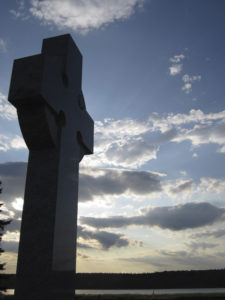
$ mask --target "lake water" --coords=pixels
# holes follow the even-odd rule
[[[122,290],[76,290],[76,294],[93,294],[91,295],[98,294],[125,294],[131,294],[148,295],[152,295],[153,293],[158,295],[173,294],[171,295],[178,294],[188,294],[207,293],[224,293],[225,295],[225,288],[205,288],[199,289],[159,289],[154,290],[148,289]]]

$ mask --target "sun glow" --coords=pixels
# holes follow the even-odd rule
[[[24,200],[20,197],[19,198],[15,198],[15,199],[12,203],[13,208],[19,211],[22,211],[23,207]]]

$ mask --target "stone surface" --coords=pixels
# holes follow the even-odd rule
[[[74,295],[73,279],[75,271],[77,214],[78,192],[79,163],[85,154],[93,154],[93,121],[87,112],[81,88],[82,70],[82,55],[69,34],[43,40],[42,50],[41,54],[15,60],[14,63],[9,94],[9,100],[17,109],[18,117],[22,133],[29,150],[29,157],[26,182],[17,268],[17,277],[15,293],[17,300],[56,299],[72,299]]]

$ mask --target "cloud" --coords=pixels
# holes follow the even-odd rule
[[[67,29],[82,33],[86,33],[94,29],[98,29],[108,25],[109,24],[119,20],[125,20],[131,17],[139,7],[143,6],[145,0],[94,0],[96,1],[88,0],[66,0],[62,1],[58,0],[30,0],[29,8],[29,14],[38,19],[45,25],[53,25],[63,30]],[[20,1],[19,4],[18,10],[10,10],[11,14],[15,17],[24,17],[24,9],[25,11],[24,1]]]
[[[171,62],[174,63],[178,63],[182,61],[182,60],[186,57],[182,54],[178,55],[175,55],[171,58],[170,59]]]
[[[105,157],[109,162],[110,160],[112,165],[117,166],[119,165],[125,167],[136,168],[141,166],[150,160],[158,158],[157,157],[157,153],[159,149],[158,147],[150,142],[146,141],[142,138],[138,138],[121,142],[116,142],[111,144],[105,153]]]
[[[185,74],[182,78],[182,79],[185,83],[189,82],[200,81],[201,80],[201,76],[199,75],[190,76],[187,74]]]
[[[24,194],[25,180],[26,171],[27,167],[27,163],[19,162],[16,162],[12,163],[6,163],[0,164],[0,176],[2,183],[3,190],[2,197],[4,197],[4,202],[7,206],[9,209],[14,210],[13,203],[14,202],[16,198],[23,198]]]
[[[202,144],[207,144],[214,143],[222,146],[223,147],[225,143],[225,121],[220,121],[222,122],[217,122],[209,124],[198,124],[194,126],[190,129],[184,129],[180,130],[179,134],[174,139],[174,141],[179,142],[186,140],[190,140],[193,146],[198,146]]]
[[[194,184],[193,180],[185,180],[178,183],[179,184],[174,185],[170,188],[170,192],[173,194],[177,194],[175,195],[182,193],[180,192],[188,191],[192,189],[193,189],[194,185]]]
[[[93,200],[97,198],[103,198],[106,196],[112,196],[125,194],[129,196],[135,195],[138,196],[148,195],[162,191],[161,180],[162,174],[158,173],[143,171],[137,171],[114,169],[86,168],[80,168],[79,185],[79,201],[81,202]],[[0,176],[3,186],[4,199],[9,204],[11,209],[15,209],[15,205],[18,206],[21,202],[21,197],[23,200],[27,163],[18,162],[16,163],[6,163],[0,164]]]
[[[225,143],[225,123],[224,119],[225,115],[225,111],[214,113],[205,114],[200,110],[195,110],[191,109],[189,114],[175,114],[171,113],[165,118],[161,118],[157,115],[152,115],[149,119],[149,121],[155,131],[160,130],[158,131],[164,132],[172,128],[176,128],[176,133],[172,138],[171,136],[170,142],[181,142],[187,140],[191,141],[193,146],[198,146],[202,144],[207,144],[214,143],[224,147]]]
[[[182,70],[183,66],[184,65],[180,62],[186,57],[182,54],[178,54],[180,55],[174,55],[174,56],[170,58],[170,62],[174,63],[169,67],[169,72],[171,76],[174,76],[180,74]]]
[[[143,209],[141,215],[129,217],[119,216],[104,218],[84,217],[80,217],[80,223],[100,229],[101,228],[117,228],[129,226],[133,225],[140,226],[157,226],[163,229],[169,229],[175,231],[183,230],[187,229],[200,227],[213,224],[214,222],[221,221],[223,216],[225,212],[225,208],[218,208],[208,203],[203,202],[201,203],[187,203],[183,205],[179,205],[170,207],[161,207],[149,208]]]
[[[195,239],[198,238],[208,238],[210,237],[215,238],[219,238],[225,236],[225,229],[217,229],[219,230],[209,231],[197,233],[192,235],[191,237]]]
[[[166,250],[159,250],[158,253],[150,255],[146,255],[135,257],[121,258],[120,260],[132,263],[132,264],[137,263],[141,263],[145,265],[151,265],[157,267],[157,270],[165,271],[166,270],[175,270],[173,269],[180,270],[199,270],[199,269],[203,270],[219,268],[225,263],[224,254],[222,257],[222,261],[217,259],[217,255],[209,255],[204,253],[204,255],[201,254],[197,255],[192,252],[188,252],[183,250],[174,251]]]
[[[125,235],[110,232],[104,231],[92,231],[88,230],[81,226],[78,226],[78,238],[81,238],[85,240],[95,240],[99,243],[102,248],[102,249],[107,250],[112,247],[116,247],[120,248],[123,247],[127,247],[130,243],[128,239],[123,236]]]
[[[16,218],[12,219],[11,223],[5,227],[6,232],[9,233],[7,232],[14,233],[18,233],[20,230],[21,224],[21,220],[19,219],[14,219]]]
[[[107,119],[102,122],[95,122],[95,156],[85,158],[83,165],[92,166],[98,166],[102,165],[113,166],[119,166],[132,168],[136,168],[142,165],[151,159],[155,159],[158,149],[157,145],[154,142],[146,140],[144,136],[149,130],[149,126],[148,122],[137,120],[128,119],[120,120]]]
[[[1,243],[2,250],[3,248],[5,252],[9,252],[18,253],[18,247],[19,243],[15,241],[7,241],[3,240]]]
[[[160,176],[161,175],[150,172],[144,171],[136,171],[113,169],[95,169],[85,168],[80,170],[80,182],[79,197],[80,201],[92,200],[93,198],[102,197],[109,195],[117,195],[126,194],[131,195],[131,194],[140,196],[162,191]]]
[[[185,83],[183,87],[182,86],[182,91],[183,91],[187,94],[189,94],[192,90],[192,84],[190,83]]]
[[[172,65],[170,68],[169,66],[170,75],[174,76],[180,73],[181,73],[183,65],[181,64],[176,64]]]
[[[95,122],[95,154],[90,157],[85,157],[82,163],[83,166],[91,166],[95,167],[106,166],[120,166],[126,168],[137,168],[145,164],[152,159],[156,159],[161,146],[171,142],[176,143],[180,143],[184,141],[190,141],[193,146],[199,146],[202,144],[208,144],[213,143],[219,145],[218,152],[225,152],[225,111],[214,113],[205,114],[202,110],[191,109],[188,114],[180,114],[168,113],[165,117],[153,112],[146,121],[127,119],[119,120],[107,119],[102,122]]]
[[[192,90],[192,86],[193,82],[202,80],[200,75],[189,76],[188,74],[185,74],[182,78],[183,82],[184,80],[184,86],[183,84],[182,90],[187,94],[189,94]]]
[[[27,147],[25,143],[23,138],[21,136],[15,135],[5,136],[7,135],[0,134],[0,151],[4,151],[5,152],[11,149],[19,150],[22,149],[27,149]]]
[[[138,242],[129,240],[122,234],[105,231],[97,231],[99,230],[93,231],[89,230],[81,226],[78,226],[77,231],[77,239],[78,237],[77,247],[81,248],[90,249],[96,248],[95,245],[96,241],[102,250],[108,250],[113,247],[121,248],[122,247],[126,247],[132,245],[136,245],[140,246],[143,244]],[[18,233],[20,230],[21,220],[13,220],[10,224],[5,227],[6,233],[3,237],[3,242],[2,246],[6,251],[13,252],[17,253],[18,249],[18,240],[10,240],[6,237],[10,234],[17,234],[17,238],[19,237]],[[81,243],[82,239],[89,243]],[[94,240],[94,245],[92,244]]]
[[[200,181],[199,190],[203,192],[208,192],[206,193],[212,192],[217,194],[221,193],[225,191],[225,181],[220,179],[207,177],[203,177],[199,179],[201,180]]]
[[[206,114],[201,110],[200,109],[194,110],[196,109],[192,109],[186,114],[177,113],[179,114],[170,113],[165,117],[161,117],[156,113],[155,113],[149,117],[149,122],[152,123],[154,130],[158,129],[162,131],[168,130],[171,126],[177,126],[193,124],[212,125],[216,122],[222,122],[225,117],[225,111],[221,111],[216,113],[212,113]]]
[[[217,247],[217,244],[212,243],[200,242],[189,242],[191,243],[186,243],[187,247],[188,247],[194,252],[195,252],[199,249],[205,250],[207,249],[211,249]]]
[[[13,18],[20,18],[24,19],[25,18],[26,20],[26,17],[24,17],[25,15],[25,0],[17,0],[18,10],[13,10],[12,8],[9,12],[15,17]]]
[[[7,100],[7,97],[3,94],[0,91],[0,117],[4,119],[11,120],[15,120],[17,119],[17,115],[16,110]],[[0,49],[1,47],[1,41],[0,43]]]
[[[174,269],[174,265],[176,265],[176,269],[187,269],[191,270],[202,269],[210,269],[221,268],[221,259],[219,262],[216,258],[216,255],[208,255],[204,253],[204,255],[201,254],[197,255],[192,253],[194,252],[180,251],[160,250],[159,252],[160,256],[157,258],[163,262],[167,263],[169,268],[170,268]]]
[[[183,64],[180,62],[185,59],[185,55],[181,54],[179,55],[174,55],[174,57],[170,58],[170,62],[173,64],[169,67],[169,73],[172,77],[181,73],[183,68]],[[194,82],[202,80],[201,79],[201,75],[195,75],[191,76],[187,74],[186,74],[182,76],[182,80],[184,83],[184,84],[181,89],[183,91],[187,94],[189,94],[192,90],[192,86]]]
[[[0,38],[0,52],[6,53],[7,49],[7,45],[5,41],[4,40]]]

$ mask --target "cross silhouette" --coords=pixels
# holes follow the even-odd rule
[[[62,275],[60,280],[66,279],[73,280],[75,270],[77,214],[79,163],[85,154],[93,154],[93,136],[94,126],[93,121],[87,112],[81,87],[82,79],[82,55],[69,34],[43,40],[42,50],[40,54],[15,60],[13,68],[9,93],[9,100],[17,109],[19,122],[22,133],[29,150],[29,157],[26,182],[17,268],[17,280],[15,294],[17,300],[35,299],[55,299],[68,296],[68,300],[74,296],[74,288],[58,286],[54,282],[53,277],[58,271],[67,276]]]

